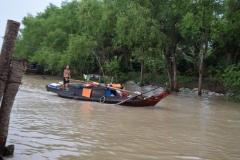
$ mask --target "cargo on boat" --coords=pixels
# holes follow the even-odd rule
[[[138,107],[155,106],[157,103],[170,94],[170,92],[169,91],[165,91],[155,96],[144,96],[145,93],[135,93],[132,95],[126,92],[130,92],[119,88],[112,87],[108,85],[100,84],[102,85],[75,84],[69,84],[68,88],[66,89],[62,89],[61,84],[53,83],[46,85],[46,87],[47,91],[52,92],[58,94],[58,96],[65,98],[80,100],[97,102],[111,104],[117,104],[127,106]]]

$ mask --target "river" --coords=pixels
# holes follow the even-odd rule
[[[62,79],[58,77],[45,76],[46,80],[40,75],[24,75],[22,85],[17,94],[12,110],[7,145],[11,144],[15,144],[15,151],[14,156],[3,158],[7,160],[71,160],[82,159],[105,160],[137,160],[141,159],[152,160],[160,159],[169,160],[240,160],[240,105],[235,103],[227,102],[223,101],[221,96],[211,96],[203,95],[201,98],[194,94],[184,93],[174,93],[162,100],[154,107],[145,107],[141,108],[120,106],[75,100],[61,98],[54,94],[46,91],[45,85],[52,82],[57,82]],[[133,91],[139,90],[143,92],[151,89],[151,87],[126,86],[126,89]],[[150,94],[157,94],[163,90],[159,89]]]

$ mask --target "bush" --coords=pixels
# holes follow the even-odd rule
[[[148,84],[154,81],[155,77],[151,74],[148,75],[146,74],[143,79],[143,84]]]
[[[221,77],[221,81],[223,85],[223,86],[227,88],[229,94],[228,95],[228,99],[235,102],[240,102],[240,61],[238,64],[234,64],[228,67],[224,70],[224,72]]]
[[[106,83],[104,84],[110,83],[111,79],[111,77],[106,76],[102,76],[100,79],[100,83]]]
[[[178,83],[181,84],[185,84],[190,82],[193,81],[194,78],[192,77],[178,76]]]
[[[237,103],[240,103],[240,96],[238,95],[232,95],[231,94],[227,95],[227,97],[225,99],[225,100]]]
[[[140,73],[138,72],[129,72],[129,74],[128,72],[126,76],[127,80],[126,81],[132,80],[136,82],[140,82]]]
[[[128,81],[128,76],[123,73],[122,73],[117,74],[119,75],[117,78],[118,83],[123,83],[127,81]]]

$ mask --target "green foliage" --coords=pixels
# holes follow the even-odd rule
[[[66,52],[64,56],[66,57],[62,59],[61,63],[64,67],[64,64],[70,64],[79,72],[84,71],[82,72],[92,71],[91,65],[92,66],[94,61],[91,58],[91,48],[94,47],[94,42],[91,37],[86,36],[88,35],[83,34],[82,36],[76,35],[71,34],[69,38],[69,44],[66,51]]]
[[[148,72],[153,73],[154,67],[154,59],[156,63],[156,69],[158,74],[164,74],[165,68],[165,63],[163,55],[158,51],[158,53],[156,49],[153,50],[149,52],[151,56],[149,56],[145,59],[145,63],[147,67]],[[154,76],[156,76],[155,74]]]
[[[212,30],[212,34],[213,33],[211,37],[213,42],[214,42],[215,53],[219,58],[223,58],[224,56],[225,66],[227,66],[238,62],[240,57],[239,53],[240,47],[240,40],[238,35],[240,34],[240,29],[239,31],[240,25],[240,5],[239,1],[233,0],[224,0],[222,9],[223,7],[222,13],[220,18],[216,19],[214,23],[213,24],[214,29]]]
[[[128,72],[128,74],[127,74],[129,79],[133,80],[139,77],[140,75],[140,73],[138,72]]]
[[[207,46],[208,50],[205,58],[206,62],[204,66],[206,76],[220,77],[223,71],[220,66],[227,67],[240,61],[240,23],[240,3],[235,0],[221,0],[217,1],[211,0],[194,1],[174,0],[143,0],[139,1],[125,0],[84,0],[80,1],[74,0],[70,2],[64,1],[60,8],[50,3],[44,11],[40,13],[35,17],[29,14],[24,17],[22,23],[25,26],[20,31],[16,44],[14,55],[27,58],[32,63],[38,62],[38,66],[60,74],[68,63],[73,70],[86,73],[99,72],[104,76],[118,76],[120,82],[131,79],[140,82],[140,74],[132,72],[128,74],[129,71],[140,71],[141,67],[140,63],[144,60],[147,67],[147,72],[144,79],[144,83],[158,83],[162,84],[167,81],[166,70],[173,76],[174,65],[175,60],[172,55],[176,55],[177,73],[181,74],[178,79],[179,83],[187,83],[191,80],[187,76],[192,75],[197,76],[199,64],[200,55]],[[227,72],[224,72],[223,76],[225,86],[234,91],[237,82],[232,83],[227,81]],[[235,72],[234,67],[229,67],[228,73]],[[158,74],[153,75],[155,67]],[[103,81],[108,81],[108,78],[104,78]]]
[[[163,84],[164,84],[168,81],[168,77],[165,75],[160,75],[160,77],[156,79],[156,83]]]
[[[238,94],[239,96],[240,92],[240,61],[238,64],[234,64],[225,69],[224,74],[223,72],[221,79],[222,77],[222,82],[225,87],[227,87],[229,92],[234,94]]]
[[[225,100],[237,103],[240,103],[240,96],[239,95],[235,95],[229,94],[225,99]]]
[[[127,75],[121,72],[118,74],[117,81],[119,83],[123,83],[129,80]]]
[[[104,68],[105,68],[106,73],[111,76],[116,76],[119,70],[119,64],[117,58],[118,57],[113,57],[113,59],[111,59],[110,63],[105,64]]]
[[[157,84],[166,85],[164,84],[168,81],[168,77],[165,75],[155,76],[151,74],[146,74],[144,77],[143,81],[143,85],[150,84]],[[137,83],[141,82],[140,81],[140,73],[136,72],[129,72],[127,75],[127,80],[132,80],[136,82]]]
[[[151,74],[148,75],[145,75],[144,79],[143,77],[143,82],[141,83],[145,84],[149,84],[154,81],[155,78],[156,77]]]
[[[228,90],[227,99],[227,100],[235,102],[240,103],[240,61],[238,64],[234,64],[225,69],[224,72],[221,77],[222,83]]]
[[[107,84],[111,82],[111,77],[107,76],[103,76],[102,78],[101,76],[100,83],[104,83]]]
[[[193,77],[179,76],[178,78],[179,84],[185,84],[191,82],[193,79]]]
[[[145,75],[143,82],[143,84],[152,84],[165,85],[168,80],[168,77],[166,75],[162,75],[158,76],[157,77],[151,74],[146,76]]]
[[[216,66],[210,65],[208,71],[209,77],[219,77],[223,74],[224,70],[223,66],[218,65]]]

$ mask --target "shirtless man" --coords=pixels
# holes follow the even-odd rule
[[[66,68],[63,73],[63,80],[64,88],[65,90],[68,86],[68,84],[70,81],[71,76],[70,75],[69,65],[67,65]]]

